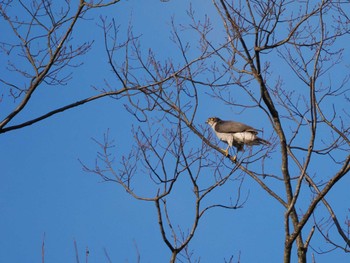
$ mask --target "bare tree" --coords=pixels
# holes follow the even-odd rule
[[[105,49],[113,75],[99,94],[55,110],[17,125],[10,125],[15,116],[23,110],[39,85],[64,85],[69,79],[69,75],[61,75],[63,69],[73,65],[72,60],[88,51],[92,43],[84,43],[71,50],[68,45],[75,23],[92,9],[114,4],[119,1],[93,4],[82,0],[73,15],[68,5],[59,15],[52,11],[52,3],[47,1],[35,2],[29,7],[19,1],[20,6],[26,10],[31,22],[26,23],[8,15],[12,2],[3,1],[0,9],[2,16],[8,23],[19,40],[17,44],[1,43],[1,49],[11,55],[17,50],[29,63],[29,69],[9,62],[8,69],[26,78],[26,86],[0,79],[19,105],[0,122],[0,133],[22,128],[47,118],[57,113],[106,96],[127,100],[126,109],[136,120],[132,131],[135,143],[129,153],[115,152],[114,144],[107,131],[102,142],[95,140],[100,147],[95,166],[83,165],[85,170],[99,175],[103,180],[117,183],[136,199],[154,204],[158,218],[159,231],[164,242],[171,252],[170,262],[198,262],[189,246],[201,219],[215,208],[236,210],[243,207],[248,197],[244,180],[249,177],[263,190],[284,209],[284,262],[291,262],[293,250],[299,262],[306,262],[311,247],[315,253],[323,253],[312,245],[323,243],[348,253],[350,245],[348,211],[335,212],[328,198],[333,189],[348,173],[350,168],[349,113],[348,65],[344,55],[347,50],[340,43],[349,39],[350,22],[347,3],[340,1],[237,1],[213,0],[213,6],[222,22],[222,28],[213,27],[209,18],[198,19],[191,7],[188,13],[191,23],[186,27],[173,21],[171,38],[175,50],[172,58],[160,59],[154,51],[143,51],[141,39],[129,29],[127,38],[121,42],[115,20],[101,19],[105,40]],[[247,149],[236,159],[225,154],[207,127],[200,123],[209,102],[248,114],[256,114],[267,120],[265,136],[273,145]],[[187,204],[190,219],[184,224],[174,222],[174,200],[178,199],[177,188],[190,185]],[[227,200],[216,199],[217,191],[227,191]],[[180,29],[192,31],[191,39],[187,41]],[[317,165],[321,162],[332,168],[321,172]],[[322,238],[315,238],[316,230]],[[122,62],[115,57],[125,57]],[[346,218],[345,223],[339,217]],[[120,157],[118,162],[115,153]]]
[[[323,236],[325,242],[349,252],[349,220],[342,224],[326,197],[338,182],[350,171],[349,115],[346,109],[349,101],[348,74],[343,54],[346,50],[337,43],[349,37],[349,17],[345,10],[345,3],[332,1],[311,2],[257,1],[232,2],[221,0],[212,2],[221,18],[225,37],[220,41],[214,41],[211,33],[214,31],[208,18],[203,21],[196,18],[192,9],[188,13],[192,23],[189,27],[196,34],[199,48],[194,56],[189,44],[184,40],[173,21],[172,39],[182,58],[182,63],[176,63],[171,59],[160,61],[152,51],[144,56],[139,40],[130,32],[127,40],[121,45],[116,42],[118,32],[115,24],[104,21],[106,48],[112,69],[119,84],[128,89],[129,111],[140,122],[140,126],[134,129],[135,146],[129,155],[124,155],[119,165],[115,164],[109,149],[111,145],[107,137],[101,145],[99,157],[103,164],[97,162],[95,168],[84,167],[87,171],[96,173],[106,180],[116,182],[124,187],[126,191],[137,199],[154,202],[157,209],[159,226],[164,242],[172,252],[171,263],[176,260],[192,262],[187,249],[199,221],[206,211],[214,207],[229,208],[241,207],[240,196],[241,183],[236,183],[236,202],[228,203],[202,204],[205,197],[231,181],[242,180],[242,174],[250,177],[284,208],[284,262],[291,262],[293,245],[299,262],[306,262],[309,249],[313,243],[313,237],[316,230]],[[236,160],[232,157],[225,159],[223,150],[216,145],[208,130],[196,121],[207,100],[218,101],[234,109],[264,115],[270,122],[272,146],[247,151]],[[172,222],[168,204],[177,183],[184,178],[189,178],[193,188],[195,218],[186,234],[177,232]],[[154,188],[153,193],[144,193],[136,187],[140,174],[146,175]],[[316,167],[318,162],[327,163],[333,168],[326,175]],[[123,64],[116,64],[113,58],[118,52],[124,52],[126,58]],[[208,185],[201,184],[201,178],[210,174],[214,180]],[[333,81],[331,73],[343,69],[344,74]],[[288,68],[290,73],[286,76],[279,72],[280,67]],[[325,222],[325,213],[317,214],[323,206],[330,219]],[[341,236],[341,241],[331,239],[334,234]],[[307,202],[301,196],[312,195]],[[280,169],[272,164],[278,161]],[[275,189],[276,182],[282,189]]]

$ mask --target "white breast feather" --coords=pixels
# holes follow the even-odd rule
[[[232,148],[233,139],[234,141],[234,136],[233,134],[225,133],[221,133],[215,132],[217,136],[220,140],[225,142],[231,146]]]

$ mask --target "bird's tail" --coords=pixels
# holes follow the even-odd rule
[[[268,141],[258,137],[256,140],[257,144],[271,145],[272,144]]]

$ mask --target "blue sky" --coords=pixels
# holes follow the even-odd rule
[[[45,239],[45,262],[75,262],[74,239],[77,243],[81,262],[85,262],[85,248],[90,250],[88,262],[108,262],[103,251],[107,251],[112,262],[136,262],[139,252],[142,262],[168,262],[171,252],[162,241],[157,222],[155,204],[135,200],[119,185],[102,181],[98,176],[84,172],[80,161],[89,166],[93,166],[98,148],[92,139],[101,140],[108,129],[117,146],[113,150],[117,157],[128,153],[134,140],[130,130],[139,123],[122,106],[126,101],[105,98],[59,114],[31,126],[0,135],[0,164],[2,168],[0,190],[0,262],[41,262],[41,245]],[[181,61],[170,40],[170,24],[172,15],[176,24],[185,24],[189,21],[185,13],[190,3],[182,0],[165,2],[153,1],[124,1],[110,8],[92,11],[88,16],[90,20],[80,21],[74,41],[95,40],[92,50],[78,61],[85,62],[82,66],[72,69],[73,77],[65,87],[41,87],[23,112],[16,117],[15,123],[37,116],[55,108],[97,93],[91,86],[103,88],[104,79],[113,80],[103,48],[103,31],[98,27],[100,15],[112,18],[119,24],[122,38],[131,20],[135,35],[142,35],[141,42],[145,55],[151,47],[160,59],[170,57],[177,61]],[[233,255],[234,263],[240,258],[242,262],[282,262],[284,236],[282,207],[247,176],[241,175],[244,180],[241,195],[248,198],[242,209],[232,210],[213,209],[204,216],[190,245],[195,258],[200,258],[200,262],[223,262]],[[197,125],[204,125],[206,118],[217,115],[225,119],[235,119],[264,129],[267,137],[273,132],[265,115],[249,110],[243,112],[215,101],[203,93],[203,101],[196,118]],[[174,194],[169,201],[174,221],[186,231],[192,219],[192,195],[188,179],[184,178],[174,190]],[[224,36],[220,21],[211,1],[191,1],[197,17],[202,18],[208,13],[215,29],[220,27],[212,41]],[[330,192],[329,200],[336,210],[345,211],[349,206],[350,194],[347,190],[350,180],[346,178]],[[317,262],[346,262],[350,257],[338,250],[324,255],[315,255]],[[226,200],[231,196],[235,198],[236,181],[218,191],[208,202],[216,200]],[[16,106],[1,88],[1,94],[5,94],[0,106],[0,114],[2,118]],[[325,173],[332,170],[327,164],[316,162],[315,167]],[[1,19],[0,28],[3,35],[11,35],[10,31]],[[284,66],[280,65],[278,73],[285,76],[290,74]],[[196,147],[201,141],[192,137],[190,146]],[[278,182],[271,182],[271,186],[278,191],[282,184]],[[182,35],[189,40],[194,36],[186,31]],[[276,165],[276,160],[268,160],[269,165]],[[1,62],[8,59],[0,53]],[[307,192],[304,199],[309,200],[311,194]],[[340,222],[344,222],[346,215],[342,214]],[[326,248],[318,241],[314,245]],[[195,51],[196,43],[191,46]]]

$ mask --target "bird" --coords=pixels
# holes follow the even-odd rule
[[[237,152],[243,150],[244,145],[252,146],[255,145],[270,145],[270,142],[267,141],[257,136],[257,135],[260,130],[254,128],[243,123],[232,121],[228,121],[222,120],[217,117],[211,117],[207,119],[206,123],[209,124],[214,131],[217,137],[222,141],[229,145],[225,151],[225,156],[228,157],[228,152],[230,147],[234,146],[237,148]],[[233,157],[236,159],[236,156]]]

